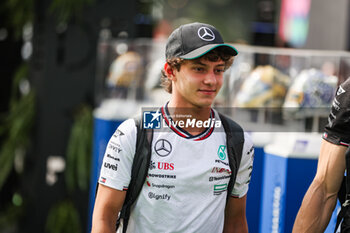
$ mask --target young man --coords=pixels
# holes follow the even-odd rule
[[[305,232],[312,233],[324,232],[328,224],[336,204],[338,191],[339,191],[343,178],[346,165],[345,160],[345,154],[350,142],[350,78],[348,78],[338,89],[332,105],[331,112],[328,119],[328,124],[325,128],[325,132],[323,136],[317,170],[315,177],[307,192],[304,197],[303,201],[295,221],[293,229],[293,233],[301,233]],[[343,229],[342,232],[349,232],[350,226],[348,220],[343,222],[342,228],[347,224],[347,229]]]
[[[233,58],[238,52],[231,46],[224,43],[217,29],[210,25],[199,23],[193,23],[181,26],[170,35],[166,47],[166,56],[167,60],[163,72],[163,84],[166,90],[171,93],[171,99],[159,111],[166,127],[158,130],[154,129],[152,144],[151,160],[146,181],[137,200],[131,211],[127,232],[144,233],[153,232],[206,232],[211,233],[220,232],[248,232],[245,214],[246,198],[252,167],[254,150],[250,138],[245,134],[241,160],[233,190],[226,203],[227,187],[231,172],[227,154],[225,133],[222,128],[219,115],[211,106],[223,83],[223,73],[232,64]],[[108,147],[102,164],[117,164],[112,169],[102,166],[93,217],[92,233],[105,232],[115,232],[115,224],[124,201],[130,180],[131,169],[136,143],[136,129],[134,119],[129,119],[121,124],[108,144],[120,148],[117,152]],[[176,124],[185,118],[193,122],[206,122],[209,124]]]

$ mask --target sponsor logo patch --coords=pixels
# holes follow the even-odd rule
[[[213,173],[225,173],[230,175],[232,173],[231,170],[230,170],[226,168],[217,167],[213,167],[212,171],[210,172]]]
[[[342,94],[346,92],[340,85],[337,91],[337,95],[338,95]]]
[[[176,179],[176,175],[171,175],[159,174],[149,173],[148,176],[151,177],[166,179]]]
[[[219,195],[227,190],[227,184],[217,184],[219,185],[214,185],[214,195]]]
[[[217,151],[218,156],[221,160],[225,160],[226,158],[226,151],[225,153],[226,146],[224,145],[220,145],[218,149],[218,153]]]
[[[170,142],[164,139],[159,139],[155,144],[154,149],[157,154],[162,157],[166,157],[167,156],[171,153],[172,149],[172,146]]]
[[[107,154],[107,158],[110,158],[117,161],[120,161],[120,159],[109,154]]]
[[[117,171],[118,165],[116,164],[112,164],[105,162],[104,164],[104,168],[105,167],[108,169],[112,170]]]
[[[169,194],[158,194],[151,192],[150,193],[149,191],[148,196],[150,199],[161,200],[169,201],[171,197]]]
[[[117,129],[113,135],[113,137],[116,137],[117,139],[117,137],[125,135],[121,130]]]
[[[175,169],[175,167],[174,163],[162,162],[153,162],[151,159],[149,167],[150,170],[156,169],[159,170],[171,170],[171,171]]]
[[[215,39],[215,35],[211,29],[207,27],[201,27],[200,29],[199,27],[198,33],[197,31],[199,38],[200,38],[205,41],[213,41]]]
[[[175,185],[171,185],[161,184],[156,184],[152,183],[151,186],[155,188],[158,188],[163,189],[161,188],[170,189],[175,188]]]
[[[209,177],[209,182],[217,181],[225,179],[230,179],[231,176],[227,175],[229,176],[214,177]]]
[[[219,160],[215,160],[215,163],[218,163],[223,164],[227,166],[229,166],[229,163]]]
[[[118,153],[120,153],[122,150],[120,146],[120,145],[114,143],[110,143],[108,147],[108,148],[113,150],[114,151]]]
[[[158,162],[158,166],[157,166],[159,170],[174,170],[174,163],[160,162]]]
[[[152,170],[156,168],[155,164],[156,163],[151,160],[150,162],[149,169]]]

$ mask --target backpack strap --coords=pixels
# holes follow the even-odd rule
[[[337,217],[337,220],[336,225],[334,231],[334,233],[336,233],[337,230],[340,224],[344,218],[346,214],[349,210],[350,202],[350,177],[348,172],[350,171],[350,150],[348,149],[345,156],[346,158],[346,175],[344,179],[345,179],[345,189],[346,191],[345,195],[345,199],[343,203],[342,204],[341,209]],[[342,184],[341,190],[342,189],[344,185]]]
[[[244,142],[244,134],[243,130],[240,125],[239,125],[234,121],[228,117],[220,113],[219,114],[224,129],[226,134],[226,142],[230,168],[232,172],[227,191],[227,200],[230,197],[235,183],[237,174],[240,164],[241,161]]]
[[[153,135],[153,129],[144,129],[140,118],[136,118],[134,119],[137,130],[137,135],[136,148],[132,166],[131,173],[131,179],[122,209],[117,222],[116,229],[118,229],[121,219],[123,219],[123,233],[125,233],[128,225],[130,214],[131,207],[135,202],[140,193],[147,176],[149,166],[151,157],[151,150]]]

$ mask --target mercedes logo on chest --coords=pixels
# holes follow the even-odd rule
[[[168,141],[164,139],[159,139],[155,144],[154,149],[157,154],[162,157],[168,156],[171,152],[172,150],[172,146],[169,141]]]
[[[215,39],[215,35],[211,29],[207,27],[200,27],[198,31],[198,35],[202,40],[207,41],[213,41]]]

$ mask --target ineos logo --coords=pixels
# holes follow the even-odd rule
[[[215,39],[215,35],[211,29],[207,27],[200,27],[198,31],[198,35],[202,40],[207,41],[213,41]]]
[[[155,144],[154,149],[157,154],[162,157],[168,156],[171,152],[172,150],[172,146],[169,141],[168,141],[164,139],[159,139]]]

